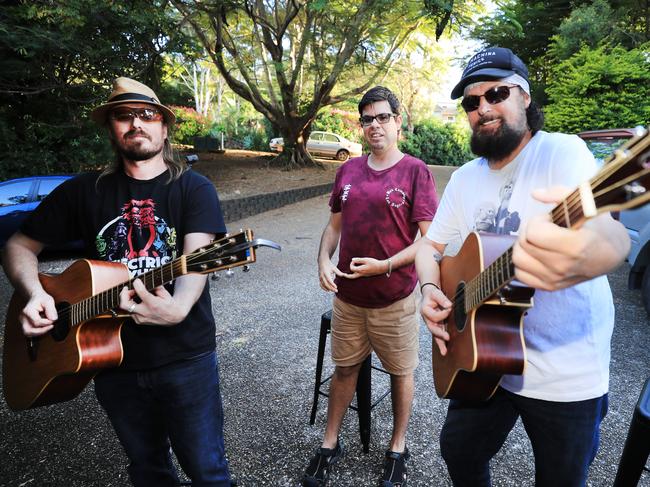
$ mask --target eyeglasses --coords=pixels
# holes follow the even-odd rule
[[[132,122],[136,117],[143,122],[155,122],[163,120],[163,114],[158,110],[154,108],[128,108],[118,108],[113,110],[110,114],[110,118],[119,122]]]
[[[366,127],[371,125],[375,119],[381,124],[387,124],[392,117],[397,117],[397,115],[392,113],[381,113],[374,116],[364,115],[359,118],[359,121],[362,127]]]
[[[480,105],[480,100],[483,96],[487,102],[492,105],[500,103],[509,98],[511,89],[518,87],[518,85],[510,86],[503,85],[491,88],[481,95],[470,95],[463,98],[461,105],[467,114],[468,113],[477,110]]]

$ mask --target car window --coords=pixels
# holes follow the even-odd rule
[[[65,181],[65,178],[49,178],[41,180],[37,193],[37,198],[36,196],[37,201],[42,201],[52,190]]]
[[[339,142],[339,140],[335,135],[331,134],[323,134],[323,137],[325,141],[332,142]]]
[[[28,202],[30,189],[32,185],[32,181],[19,181],[17,182],[11,183],[0,186],[0,206],[11,206]]]
[[[599,166],[602,166],[605,160],[619,147],[625,143],[625,142],[630,139],[621,137],[622,138],[593,139],[586,139],[585,142],[587,146],[594,156]]]
[[[321,133],[312,133],[309,138],[312,140],[321,141],[323,136],[323,134]]]

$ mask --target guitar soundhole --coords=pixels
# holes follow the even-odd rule
[[[460,282],[457,288],[453,301],[453,311],[454,323],[458,332],[462,332],[465,326],[467,316],[465,312],[465,282]]]
[[[59,318],[54,324],[54,328],[50,331],[52,338],[56,341],[62,341],[66,338],[69,333],[71,326],[70,322],[69,303],[61,302],[56,307]]]

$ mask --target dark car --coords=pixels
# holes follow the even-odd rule
[[[68,175],[60,175],[56,176],[37,176],[14,179],[0,183],[0,247],[4,246],[9,237],[18,230],[25,219],[53,189],[72,176]]]
[[[633,289],[641,289],[641,301],[650,317],[650,203],[635,209],[622,211],[618,217],[619,221],[626,227],[631,240],[631,250],[626,260],[630,263],[631,269],[628,280],[628,288]],[[605,159],[615,150],[636,134],[636,129],[611,129],[607,130],[584,131],[578,134],[585,142],[594,155],[601,166]]]
[[[602,166],[604,160],[618,148],[635,135],[635,129],[627,128],[619,128],[615,129],[610,129],[586,131],[581,132],[577,135],[583,139],[594,156],[599,166]]]

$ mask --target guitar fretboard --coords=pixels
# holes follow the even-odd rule
[[[133,288],[133,278],[118,285],[71,305],[69,310],[72,324],[77,324],[97,316],[109,313],[119,305],[119,294],[124,287]],[[182,275],[186,273],[185,266],[185,256],[182,256],[160,267],[147,272],[137,277],[142,281],[148,291],[151,291],[157,287],[171,282]]]

